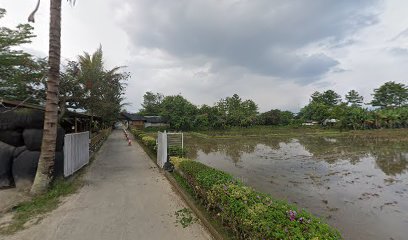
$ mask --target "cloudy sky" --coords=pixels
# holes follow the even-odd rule
[[[84,51],[92,52],[102,43],[108,66],[126,65],[133,76],[128,84],[126,96],[130,111],[138,111],[144,92],[151,91],[172,95],[180,93],[195,104],[211,104],[219,99],[236,93],[244,99],[253,99],[259,106],[261,111],[277,108],[298,111],[308,100],[312,92],[333,89],[343,96],[349,89],[355,89],[365,96],[366,102],[370,101],[372,90],[388,80],[408,84],[408,1],[402,0],[308,0],[120,0],[100,0],[96,1],[78,0],[73,8],[63,0],[62,54],[64,58],[73,59]],[[32,44],[24,46],[29,51],[40,56],[46,56],[48,45],[48,1],[43,1],[34,26],[37,37]],[[0,24],[11,27],[24,21],[35,6],[37,0],[0,0],[0,7],[6,8],[8,14]]]

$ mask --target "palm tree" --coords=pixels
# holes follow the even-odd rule
[[[53,177],[53,173],[55,154],[57,133],[58,117],[58,97],[59,91],[60,69],[61,32],[61,0],[50,0],[50,12],[49,47],[49,55],[48,62],[49,66],[48,73],[45,110],[44,127],[42,143],[40,156],[34,182],[31,189],[31,194],[38,194],[46,191]],[[38,0],[37,6],[33,12],[29,17],[29,21],[34,22],[34,16],[40,5],[40,0]],[[75,0],[68,0],[68,2],[75,3]]]
[[[87,99],[85,108],[89,110],[92,116],[97,115],[105,120],[105,122],[113,121],[114,116],[119,114],[121,103],[123,99],[122,96],[124,88],[122,81],[127,79],[128,75],[126,73],[118,72],[124,67],[115,67],[110,70],[105,69],[104,64],[102,47],[100,46],[93,54],[85,53],[82,55],[78,56],[79,70],[79,81],[85,86],[86,94],[85,98]]]

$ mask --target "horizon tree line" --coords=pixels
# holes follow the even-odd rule
[[[143,102],[139,114],[144,115],[159,115],[169,122],[172,128],[177,130],[208,129],[223,129],[231,127],[249,127],[255,125],[300,125],[306,121],[316,121],[322,124],[326,119],[337,119],[336,123],[331,126],[343,129],[367,129],[387,127],[387,128],[408,127],[408,85],[391,81],[385,83],[373,91],[373,101],[364,104],[364,98],[355,90],[350,90],[344,97],[344,102],[340,95],[333,90],[327,90],[323,92],[316,91],[311,96],[309,103],[296,114],[290,111],[274,109],[261,113],[258,112],[258,105],[252,100],[242,100],[237,94],[221,99],[212,106],[204,105],[196,106],[179,94],[174,96],[165,96],[160,93],[146,92],[143,97]],[[372,109],[362,107],[369,104],[375,108]]]

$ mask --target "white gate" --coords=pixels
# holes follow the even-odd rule
[[[67,177],[71,175],[75,172],[80,169],[84,166],[89,163],[89,132],[81,132],[83,133],[66,134],[64,141],[64,176]]]
[[[167,139],[168,143],[168,147],[174,147],[181,148],[182,152],[184,149],[184,134],[181,132],[175,132],[173,133],[168,133]]]
[[[167,134],[165,130],[162,134],[162,132],[158,132],[157,143],[157,163],[162,169],[167,160]]]
[[[165,130],[162,134],[162,132],[158,132],[157,143],[157,163],[162,169],[167,160],[167,157],[169,153],[169,148],[174,147],[178,147],[176,148],[181,149],[183,155],[184,141],[184,134],[182,133],[167,133]],[[171,150],[170,153],[171,155]]]

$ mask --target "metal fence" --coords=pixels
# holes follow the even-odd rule
[[[167,133],[167,135],[168,147],[172,147],[172,146],[181,148],[182,150],[184,147],[184,134],[181,132],[175,132],[173,133]]]
[[[64,176],[67,177],[71,175],[75,172],[80,169],[84,166],[89,163],[89,132],[81,132],[83,133],[66,134],[64,141]]]

